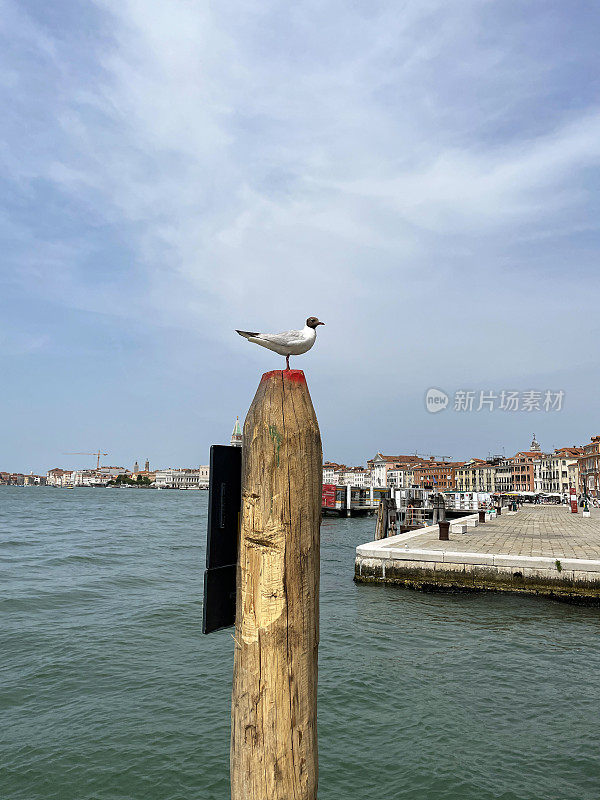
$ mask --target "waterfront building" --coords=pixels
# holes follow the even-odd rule
[[[427,463],[423,459],[417,456],[402,455],[396,456],[386,456],[381,453],[377,453],[375,457],[367,461],[367,467],[372,473],[372,486],[377,487],[386,487],[390,485],[388,479],[388,471],[392,470],[396,472],[400,470],[410,473],[416,465]],[[397,474],[394,477],[394,481],[400,480]],[[406,483],[408,475],[401,479]]]
[[[72,474],[72,485],[75,487],[88,487],[106,484],[109,482],[110,478],[107,476],[103,479],[96,475],[96,470],[90,469],[83,469],[79,470],[74,470]]]
[[[323,464],[322,481],[324,485],[328,485],[351,486],[361,488],[369,488],[372,484],[372,474],[371,470],[362,466],[349,467],[345,465],[335,462],[325,461]]]
[[[73,487],[73,471],[69,470],[65,470],[61,476],[59,485],[64,488],[66,487],[70,488]]]
[[[36,482],[35,479],[41,476],[27,475],[20,473],[0,472],[0,485],[32,485]]]
[[[157,488],[188,489],[208,489],[210,469],[208,465],[192,469],[173,469],[157,470],[155,474],[155,484]]]
[[[32,473],[23,476],[23,484],[26,486],[33,486],[46,485],[46,477]]]
[[[239,420],[239,417],[236,417],[236,421],[233,429],[230,441],[231,446],[239,447],[243,447],[243,435]]]
[[[537,441],[534,434],[529,450],[525,451],[520,451],[513,456],[502,463],[502,466],[510,465],[511,471],[511,475],[510,488],[501,488],[497,487],[497,491],[522,492],[535,492],[535,463],[542,457],[541,446]],[[504,468],[501,472],[505,478]]]
[[[144,469],[140,468],[136,459],[133,470],[130,474],[129,471],[124,471],[134,479],[136,479],[138,475],[147,476],[150,474],[150,464],[148,459],[146,459]]]
[[[600,436],[592,436],[589,444],[584,445],[583,449],[583,453],[579,460],[579,469],[580,491],[586,491],[588,496],[596,499],[600,498]]]
[[[558,468],[559,475],[558,477],[559,487],[558,491],[564,494],[568,494],[571,487],[577,488],[578,484],[577,480],[573,481],[569,473],[569,468],[574,465],[578,469],[579,460],[584,451],[583,447],[574,446],[570,447],[560,448],[555,450],[555,454],[560,461]]]
[[[164,470],[157,470],[155,478],[155,486],[158,488],[173,488],[173,473],[177,471],[169,468]]]
[[[495,491],[496,479],[496,467],[499,459],[488,461],[480,459],[474,458],[455,469],[455,486],[458,491],[475,492],[486,492],[491,493]]]
[[[398,464],[390,467],[387,471],[386,481],[389,488],[409,488],[413,486],[414,480],[414,465],[408,464]]]
[[[363,467],[357,467],[345,468],[341,467],[338,471],[337,477],[339,485],[349,485],[355,487],[371,487],[371,472]]]
[[[482,459],[472,458],[461,466],[455,469],[455,487],[457,491],[466,491],[470,492],[477,491],[473,489],[474,479],[473,467],[477,464],[482,464],[486,463]]]
[[[414,466],[414,472],[413,485],[419,488],[432,488],[441,491],[451,490],[455,488],[455,473],[456,469],[464,465],[464,462],[455,462],[437,461],[432,457],[428,460]]]
[[[572,487],[579,491],[580,487],[580,479],[579,462],[578,458],[567,465],[568,480],[569,484],[569,489]]]
[[[529,492],[533,493],[535,490],[535,464],[542,457],[541,446],[537,441],[534,434],[529,450],[516,453],[509,461],[511,465],[512,473],[512,488],[508,491],[521,492]]]
[[[323,484],[338,485],[340,476],[346,468],[345,465],[341,465],[335,462],[325,461],[323,465],[323,476],[322,480]]]
[[[395,467],[387,470],[386,479],[387,486],[391,488],[405,488],[405,470],[399,467]]]
[[[570,487],[578,484],[572,482],[573,478],[569,478],[569,466],[577,463],[583,452],[583,448],[571,447],[557,449],[551,454],[541,454],[540,458],[534,462],[534,492],[539,493],[550,493],[568,494]]]
[[[152,471],[140,470],[139,472],[134,474],[132,473],[130,477],[134,480],[137,480],[138,477],[143,478],[147,478],[151,482],[155,482],[156,471]]]
[[[542,454],[540,458],[534,463],[534,491],[537,493],[554,491],[553,484],[553,472],[552,455],[548,454]]]
[[[129,477],[133,474],[128,470],[122,467],[114,466],[102,466],[97,469],[93,471],[98,475],[103,476],[108,476],[111,478],[115,478],[119,475],[124,475]]]
[[[573,483],[574,470],[569,471],[571,465],[575,465],[583,450],[577,446],[558,448],[552,453],[543,453],[534,435],[529,450],[516,453],[512,458],[503,459],[496,464],[494,484],[496,492],[548,493],[566,494]]]
[[[400,456],[386,456],[381,453],[377,453],[375,457],[367,461],[367,465],[372,473],[372,485],[375,487],[387,487],[387,470],[395,465],[400,466]]]
[[[486,462],[475,464],[472,469],[473,477],[473,491],[490,493],[494,492],[496,477],[496,469],[498,462],[502,459],[497,458],[484,461]]]
[[[512,491],[517,492],[535,492],[535,476],[534,472],[535,464],[540,458],[541,454],[539,450],[520,451],[510,460],[512,472]],[[537,444],[534,439],[532,444]]]
[[[415,465],[413,464],[405,464],[399,472],[398,477],[399,482],[403,480],[404,488],[409,488],[415,485],[414,469]]]
[[[150,467],[149,461],[150,460],[146,459],[145,466],[143,470],[139,468],[131,473],[127,472],[133,480],[137,480],[138,477],[144,478],[148,478],[152,483],[155,478],[155,472],[150,471],[149,467]],[[138,465],[137,460],[134,467]]]
[[[74,487],[101,487],[106,485],[120,475],[124,475],[129,478],[132,474],[124,468],[116,466],[103,466],[96,469],[89,469],[73,470],[71,477],[71,482]]]
[[[339,471],[338,477],[338,481],[339,485],[353,485],[353,467],[345,467]]]
[[[511,458],[505,458],[498,463],[495,468],[494,491],[497,493],[509,493],[514,491],[513,478],[513,464]]]
[[[54,486],[62,486],[62,477],[64,473],[63,469],[57,467],[47,471],[46,475],[47,485]]]

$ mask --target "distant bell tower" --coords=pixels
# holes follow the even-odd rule
[[[150,470],[150,466],[149,461],[150,460],[146,459],[144,469],[145,472],[149,472]]]
[[[230,446],[242,447],[243,441],[243,436],[241,428],[238,417],[236,417],[236,422],[234,426],[230,442]]]
[[[134,473],[138,473],[139,471],[139,466],[137,460],[136,461],[133,467],[133,471]]]
[[[537,442],[535,436],[535,432],[533,435],[533,439],[530,447],[530,451],[535,452],[541,452],[541,448],[539,443]]]

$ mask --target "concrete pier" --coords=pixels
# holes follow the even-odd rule
[[[355,581],[362,582],[396,584],[421,590],[490,591],[535,594],[568,601],[600,606],[600,510],[594,509],[588,519],[579,514],[572,514],[567,506],[525,506],[518,513],[489,518],[480,523],[478,513],[452,521],[449,541],[440,541],[437,525],[357,547]]]

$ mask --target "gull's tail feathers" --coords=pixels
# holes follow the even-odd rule
[[[257,332],[252,332],[237,330],[236,328],[236,332],[241,336],[245,338],[255,337],[261,335]]]

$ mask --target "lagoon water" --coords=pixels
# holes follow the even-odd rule
[[[229,710],[233,647],[231,631],[201,636],[202,590],[207,493],[198,492],[0,487],[0,799],[12,800],[228,800]],[[391,587],[361,586],[352,583],[355,545],[373,538],[374,519],[325,519],[322,528],[321,631],[319,696],[320,800],[598,800],[600,796],[600,612],[541,600],[490,595],[428,595]]]

